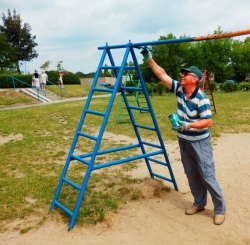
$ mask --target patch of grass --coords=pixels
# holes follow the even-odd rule
[[[138,188],[134,188],[132,191],[131,196],[131,200],[138,200],[141,195],[142,197],[142,191],[139,189]]]
[[[63,93],[63,97],[66,98],[84,97],[88,95],[91,87],[91,85],[64,85],[65,91],[66,89],[66,95],[64,91],[62,91]],[[59,96],[60,96],[60,89],[57,87],[53,85],[47,85],[46,88],[47,89],[56,94]]]
[[[0,191],[1,195],[0,202],[0,218],[1,230],[5,230],[5,224],[16,219],[21,219],[25,220],[34,215],[40,218],[41,224],[44,219],[44,213],[48,212],[66,159],[82,113],[85,101],[77,101],[37,107],[0,111],[0,136],[5,137],[12,135],[22,135],[22,139],[13,139],[0,146]],[[136,168],[137,161],[121,164],[121,168],[112,167],[96,171],[91,174],[88,185],[77,220],[78,224],[90,223],[94,224],[103,220],[107,212],[116,212],[130,200],[139,200],[144,195],[141,187],[145,185],[145,179],[136,179],[127,174],[131,169]],[[249,92],[226,93],[217,91],[214,96],[217,113],[213,115],[213,126],[211,130],[212,137],[218,137],[223,133],[250,133],[250,115]],[[171,128],[171,124],[168,119],[168,115],[176,111],[176,99],[171,93],[163,96],[153,96],[151,101],[161,134],[164,141],[177,140],[176,133]],[[116,124],[117,115],[121,97],[117,95],[105,130],[112,134],[128,136],[135,138],[135,133],[131,123]],[[67,175],[72,181],[81,185],[86,167],[77,162],[72,162]],[[75,204],[78,191],[65,186],[60,197],[63,203],[73,209]],[[83,129],[89,133],[97,134],[100,128],[101,118],[91,117],[86,119]],[[82,153],[92,152],[94,144],[90,139],[81,141],[77,145],[77,151]],[[95,98],[92,105],[97,110],[104,112],[110,98]],[[153,125],[148,113],[140,113],[136,111],[135,118],[138,124]],[[117,143],[110,139],[103,139],[102,146],[105,150],[111,147],[119,147],[132,143],[124,141]],[[138,154],[135,150],[115,153],[114,159],[120,159]],[[154,189],[152,195],[158,197],[167,192],[170,185],[168,186]],[[140,131],[144,139],[157,140],[157,136],[154,132]],[[57,217],[63,217],[67,224],[69,219],[65,213],[56,208],[51,214]],[[97,162],[102,163],[109,160],[112,156],[101,155]],[[21,232],[26,232],[32,227],[24,223],[20,228]],[[2,104],[7,103],[4,97]],[[72,86],[72,94],[76,94]]]
[[[26,233],[34,227],[28,226],[28,227],[21,229],[20,232],[21,234],[25,234]]]
[[[66,94],[64,90],[62,90],[63,98],[71,98],[84,97],[88,96],[91,86],[92,85],[64,85],[64,89],[66,90]],[[47,85],[46,88],[47,89],[54,93],[60,97],[60,89],[57,87],[53,85]],[[93,94],[96,95],[103,94],[103,92],[97,92],[97,91]]]
[[[159,196],[163,193],[161,192],[167,192],[167,193],[171,191],[171,190],[169,186],[162,185],[164,186],[162,186],[159,188],[154,190],[154,196]]]
[[[30,97],[27,97],[26,95],[15,90],[2,90],[4,91],[0,91],[0,108],[2,107],[20,105],[31,104],[38,103],[38,101],[37,100]]]

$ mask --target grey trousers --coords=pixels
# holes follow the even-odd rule
[[[223,196],[222,191],[215,177],[215,171],[212,148],[210,138],[202,141],[196,142],[187,142],[179,139],[179,143],[182,161],[185,173],[186,174],[191,192],[194,198],[193,206],[206,206],[207,202],[207,190],[210,194],[214,205],[214,213],[217,214],[226,213],[226,208],[225,201]]]

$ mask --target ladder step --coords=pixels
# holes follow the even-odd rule
[[[89,161],[87,161],[83,158],[72,154],[70,155],[71,159],[78,160],[78,161],[83,163],[87,165],[89,165]]]
[[[148,113],[149,109],[149,108],[138,107],[134,106],[129,106],[130,109],[133,109],[143,111],[147,111]]]
[[[122,67],[120,66],[101,66],[98,68],[103,69],[107,69],[105,70],[110,69],[119,69]]]
[[[105,163],[103,163],[93,166],[93,170],[95,170],[100,169],[105,167],[119,164],[124,163],[129,161],[133,161],[138,160],[144,158],[146,158],[150,156],[159,155],[165,152],[163,151],[165,150],[161,149],[160,150],[153,152],[146,153],[139,155],[132,156],[127,158],[124,158],[120,159]]]
[[[63,177],[62,180],[73,187],[80,191],[81,189],[81,187],[71,181],[65,177]]]
[[[152,172],[153,176],[160,178],[173,183],[173,180],[164,176],[157,174],[153,172],[153,174]]]
[[[78,131],[78,134],[87,138],[97,141],[97,137],[95,136],[94,136],[81,132]]]
[[[153,158],[148,157],[147,159],[150,161],[163,165],[167,166],[166,165],[166,163]]]
[[[134,87],[120,87],[124,90],[131,91],[143,91],[143,89],[142,88]]]
[[[157,130],[155,128],[143,125],[139,124],[135,124],[136,127],[142,128],[154,131]]]
[[[160,148],[161,150],[161,146],[160,145],[156,145],[156,144],[144,141],[142,141],[142,144],[150,146],[157,148]]]
[[[56,200],[55,199],[54,204],[60,208],[70,216],[72,217],[73,216],[73,212],[71,211],[60,203],[60,202]]]
[[[119,69],[122,67],[120,66],[101,66],[98,68],[103,69],[107,69],[105,70],[110,69]],[[137,68],[134,66],[125,66],[124,69],[127,70],[133,70]]]
[[[105,88],[94,88],[93,91],[102,92],[110,92],[108,93],[112,92],[112,89],[110,89],[107,87]]]
[[[86,113],[95,114],[96,115],[105,116],[105,113],[91,110],[86,110]]]

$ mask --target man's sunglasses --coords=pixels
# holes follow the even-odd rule
[[[184,72],[179,74],[182,76],[195,76],[196,78],[196,75],[187,71]]]

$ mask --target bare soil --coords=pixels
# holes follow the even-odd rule
[[[37,245],[41,244],[52,245],[64,245],[68,244],[81,245],[111,245],[115,244],[138,245],[144,244],[153,245],[169,244],[174,245],[250,245],[250,196],[249,192],[250,186],[250,153],[249,149],[250,141],[250,134],[244,133],[239,134],[225,134],[220,137],[213,140],[214,156],[216,167],[217,178],[221,186],[226,200],[227,206],[226,220],[222,225],[218,226],[213,224],[213,207],[210,196],[205,211],[189,216],[184,213],[186,208],[192,205],[193,200],[187,182],[180,159],[177,142],[165,142],[169,157],[179,189],[179,191],[175,191],[170,183],[171,191],[158,197],[152,197],[152,190],[160,187],[158,180],[149,180],[144,187],[145,198],[139,201],[131,201],[122,209],[115,213],[110,213],[105,221],[94,226],[86,227],[82,227],[76,224],[72,230],[68,231],[68,224],[61,220],[57,220],[48,214],[48,219],[38,228],[23,234],[10,228],[5,232],[0,234],[0,245]],[[131,174],[138,177],[144,177],[149,176],[145,163],[141,163]],[[17,140],[21,140],[21,135],[17,136],[12,135],[4,138],[0,138],[0,144],[7,142],[7,140],[18,138]]]

